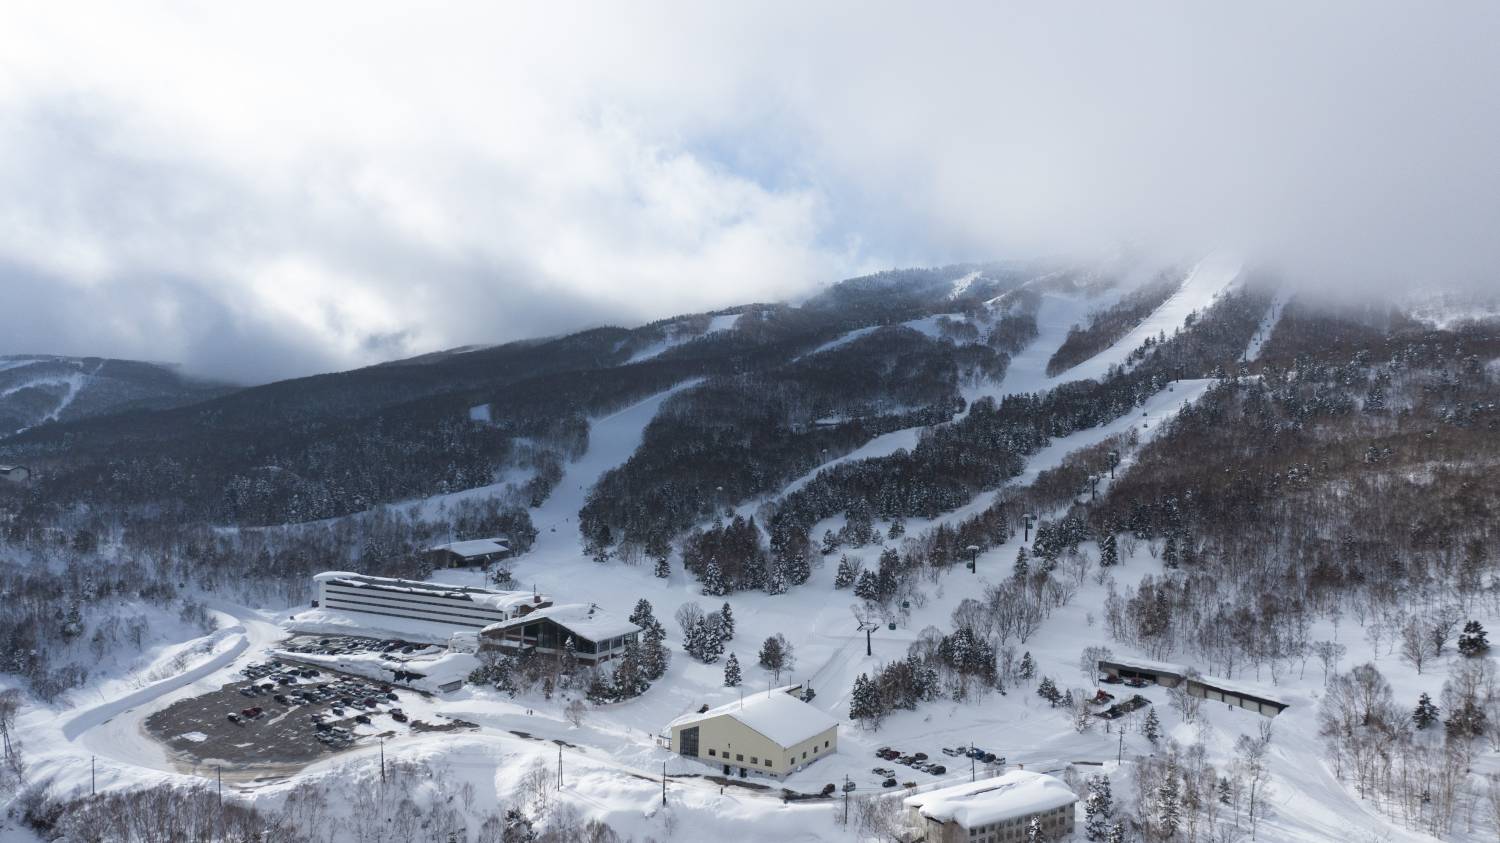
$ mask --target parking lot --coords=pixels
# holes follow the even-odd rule
[[[402,702],[417,693],[368,680],[286,662],[273,661],[246,666],[241,672],[244,678],[207,694],[177,702],[145,719],[148,733],[193,763],[214,762],[242,766],[307,763],[375,737],[401,734],[414,725],[402,709]]]
[[[961,771],[967,772],[974,765],[982,765],[985,770],[995,772],[1004,768],[1006,759],[980,747],[941,747],[934,758],[920,750],[907,753],[898,748],[882,747],[874,751],[879,763],[870,770],[880,787],[885,788],[918,784]]]
[[[446,648],[433,645],[407,642],[393,639],[380,639],[346,635],[324,635],[303,634],[293,636],[280,645],[280,649],[288,652],[330,656],[378,653],[385,659],[395,662],[442,653]]]

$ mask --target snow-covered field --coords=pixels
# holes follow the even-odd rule
[[[963,703],[940,701],[893,715],[874,733],[848,721],[848,695],[856,676],[906,655],[907,647],[929,626],[947,631],[957,604],[1010,577],[1021,537],[980,554],[974,574],[959,566],[931,583],[893,630],[882,626],[867,645],[851,611],[852,594],[833,589],[834,559],[817,560],[811,581],[777,597],[754,592],[709,599],[677,566],[668,580],[655,579],[649,566],[592,562],[580,553],[576,514],[597,478],[635,451],[644,428],[673,389],[593,422],[588,453],[569,466],[551,498],[532,514],[540,533],[534,549],[515,562],[515,580],[569,602],[592,602],[623,615],[644,596],[675,639],[674,611],[687,601],[711,610],[727,601],[738,623],[729,647],[745,669],[744,689],[723,688],[723,664],[703,665],[676,649],[668,673],[641,697],[622,704],[593,707],[578,726],[563,717],[563,702],[469,687],[410,704],[415,715],[478,723],[477,731],[401,735],[383,744],[387,760],[426,762],[449,777],[444,788],[411,791],[431,803],[468,787],[485,808],[512,803],[532,765],[562,766],[563,787],[553,798],[640,840],[857,840],[838,822],[835,802],[783,803],[775,781],[767,792],[721,787],[700,777],[716,770],[670,754],[657,739],[668,722],[680,715],[770,688],[774,679],[754,666],[760,641],[777,632],[792,642],[796,662],[788,680],[810,682],[818,694],[813,703],[842,722],[839,752],[786,779],[785,787],[810,793],[849,777],[859,794],[881,792],[874,749],[884,744],[942,759],[940,748],[975,743],[1033,771],[1060,771],[1071,763],[1103,764],[1156,751],[1139,733],[1075,732],[1069,712],[1048,706],[1031,684]],[[180,768],[141,728],[145,717],[171,703],[221,686],[283,636],[283,608],[213,605],[227,616],[219,633],[181,645],[202,655],[176,674],[136,688],[117,678],[89,686],[55,708],[26,709],[18,726],[34,773],[64,792],[87,790],[94,758],[99,788],[111,788],[209,774]],[[1315,718],[1323,678],[1317,664],[1281,677],[1274,693],[1292,706],[1274,721],[1268,814],[1256,837],[1261,841],[1424,840],[1371,809],[1335,779],[1322,759]],[[1173,332],[1191,310],[1202,310],[1237,278],[1239,262],[1215,256],[1198,264],[1181,290],[1122,341],[1059,379],[1045,376],[1046,361],[1072,327],[1100,302],[1054,293],[1042,297],[1038,340],[1015,357],[1003,383],[965,397],[1035,391],[1065,380],[1102,375],[1147,336]],[[1141,655],[1111,642],[1101,619],[1108,586],[1092,577],[1021,646],[1061,688],[1093,687],[1078,663],[1083,647],[1109,644],[1117,655]],[[276,776],[226,771],[225,789],[257,804],[279,808],[300,781],[354,789],[374,782],[379,747],[367,739],[348,752]],[[1018,483],[1027,483],[1077,450],[1133,428],[1145,439],[1208,387],[1209,381],[1179,381],[1127,417],[1059,439],[1030,458]],[[1266,720],[1247,711],[1207,703],[1198,725],[1184,725],[1159,688],[1145,689],[1169,733],[1185,742],[1202,741],[1215,764],[1228,761],[1237,735],[1256,734]],[[1314,629],[1312,639],[1336,639],[1348,647],[1344,668],[1373,659],[1405,696],[1425,690],[1437,697],[1448,667],[1440,662],[1417,676],[1384,648],[1376,653],[1351,621],[1339,629]],[[1162,567],[1144,543],[1112,573],[1120,590]],[[916,444],[917,429],[880,436],[843,460],[883,454]],[[956,759],[943,778],[903,769],[901,777],[929,786],[969,780],[970,768]],[[983,510],[992,494],[939,518],[905,525],[911,534]],[[433,579],[458,584],[481,585],[477,572],[441,571]],[[876,545],[844,551],[873,567],[882,547]],[[1268,334],[1283,303],[1279,298],[1261,333]],[[176,650],[160,652],[154,664],[168,662]],[[662,773],[668,776],[666,807],[662,806]],[[1243,682],[1271,682],[1253,675],[1232,677]]]

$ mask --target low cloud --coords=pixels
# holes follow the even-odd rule
[[[425,7],[373,4],[256,7],[101,6],[85,17],[44,4],[14,8],[0,37],[0,300],[11,319],[0,352],[51,352],[178,360],[199,373],[251,381],[365,364],[391,357],[802,294],[824,282],[882,267],[1011,256],[1104,254],[1126,243],[1183,254],[1234,247],[1308,285],[1494,284],[1500,207],[1499,6],[1368,3],[1218,7],[1201,4],[945,6],[938,15],[907,4],[754,5],[696,4]]]

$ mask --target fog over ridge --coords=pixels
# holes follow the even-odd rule
[[[253,11],[157,4],[66,9],[39,2],[14,6],[0,41],[0,311],[12,315],[0,352],[82,354],[180,361],[199,374],[251,381],[354,366],[441,348],[551,334],[603,323],[629,324],[747,301],[795,298],[831,281],[883,268],[1042,255],[1094,260],[1129,244],[1160,254],[1193,255],[1224,247],[1315,288],[1400,293],[1422,284],[1496,289],[1500,192],[1500,6],[1380,2],[1319,4],[947,4],[935,13],[912,4],[563,4],[419,8],[395,4],[266,5]]]

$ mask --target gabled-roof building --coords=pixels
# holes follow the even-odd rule
[[[810,764],[837,751],[837,720],[827,713],[802,700],[802,686],[792,685],[746,695],[743,699],[703,711],[682,716],[669,723],[671,749],[683,756],[721,767],[724,774],[746,777],[751,771],[780,778],[801,770]]]
[[[910,823],[919,837],[929,843],[1018,843],[1027,840],[1027,828],[1035,818],[1046,840],[1063,840],[1074,831],[1076,794],[1061,780],[1053,776],[1017,769],[993,778],[958,785],[909,796],[903,800]]]
[[[563,655],[571,638],[577,661],[589,664],[599,664],[621,656],[628,644],[637,643],[641,628],[630,621],[591,604],[562,604],[539,609],[518,617],[489,625],[479,632],[480,652],[496,652],[512,654],[527,650],[553,655]]]
[[[434,546],[428,550],[428,555],[435,567],[461,567],[485,564],[510,557],[512,552],[509,542],[500,538],[482,538],[447,543]]]

